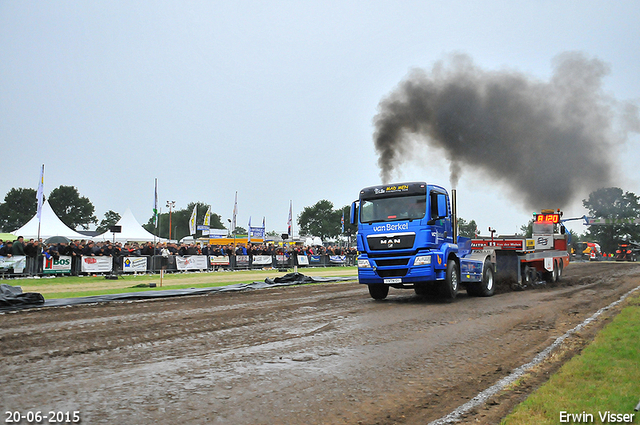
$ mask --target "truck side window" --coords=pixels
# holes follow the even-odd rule
[[[447,204],[446,195],[442,194],[438,194],[438,213],[439,217],[446,217],[447,215]]]
[[[434,192],[430,192],[430,216],[432,220],[434,220],[447,217],[448,210],[447,207],[447,198],[445,194]]]
[[[430,195],[430,219],[434,220],[438,218],[438,202],[437,193],[435,192],[431,192]]]

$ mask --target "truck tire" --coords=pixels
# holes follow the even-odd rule
[[[494,295],[495,291],[495,281],[494,276],[493,267],[489,261],[485,261],[483,269],[483,277],[482,282],[470,284],[467,288],[467,293],[472,296],[489,297]]]
[[[546,272],[546,279],[548,283],[553,283],[557,282],[558,278],[558,267],[557,262],[554,261],[553,268],[554,269],[550,272]]]
[[[564,264],[562,260],[557,263],[558,264],[557,281],[560,281],[562,277],[563,271],[563,264]]]
[[[389,286],[384,284],[369,284],[368,287],[370,295],[373,299],[378,300],[382,300],[386,298],[388,294],[389,290]]]
[[[453,260],[449,260],[447,264],[446,275],[445,280],[441,282],[440,293],[443,298],[450,301],[454,300],[457,294],[458,289],[459,285],[459,275],[457,263]]]

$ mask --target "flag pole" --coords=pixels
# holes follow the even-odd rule
[[[38,225],[37,240],[39,243],[41,231],[41,218],[43,201],[44,179],[44,163],[42,166],[40,179],[38,187],[37,196],[37,207]]]

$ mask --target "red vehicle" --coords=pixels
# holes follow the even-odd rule
[[[552,210],[544,210],[539,214],[535,215],[532,238],[526,238],[511,236],[493,237],[493,231],[491,237],[476,238],[472,240],[472,249],[476,250],[493,249],[496,255],[496,279],[509,279],[525,286],[540,280],[555,282],[561,278],[563,270],[569,263],[569,255],[567,249],[567,236],[560,220],[561,212]]]
[[[629,261],[633,262],[637,261],[637,255],[640,250],[640,244],[633,242],[624,242],[620,243],[616,251],[615,260],[618,261]]]

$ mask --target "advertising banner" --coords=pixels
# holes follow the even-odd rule
[[[209,256],[209,259],[210,265],[214,266],[229,265],[229,257],[227,256]]]
[[[309,263],[312,264],[320,264],[321,262],[321,256],[319,255],[313,255],[309,256]]]
[[[26,265],[26,256],[20,256],[4,257],[0,256],[0,270],[5,270],[13,268],[15,273],[23,273],[24,269]]]
[[[143,273],[147,271],[148,257],[123,257],[122,272]]]
[[[71,268],[72,256],[59,256],[57,260],[53,257],[46,258],[44,255],[42,258],[43,262],[43,273],[47,274],[66,273],[71,273]]]
[[[176,266],[178,270],[205,270],[208,268],[207,261],[207,256],[201,255],[195,255],[191,256],[186,256],[182,257],[180,256],[176,256]]]
[[[328,257],[331,263],[338,264],[344,264],[346,259],[346,256],[344,255],[333,255]]]
[[[309,260],[307,256],[305,255],[299,255],[297,256],[298,264],[302,266],[305,265],[309,265]]]
[[[281,255],[276,255],[276,257],[277,263],[282,264],[286,263],[288,259],[285,255],[283,255],[279,254]]]
[[[249,256],[247,255],[237,255],[236,258],[236,266],[248,266],[249,264]]]
[[[553,235],[533,235],[533,238],[535,242],[535,249],[538,250],[545,250],[552,249],[554,248],[554,244]]]
[[[272,263],[272,257],[269,255],[254,255],[253,258],[253,265],[271,265]]]
[[[104,256],[83,256],[81,259],[81,271],[88,273],[104,273],[112,271],[112,257]]]

